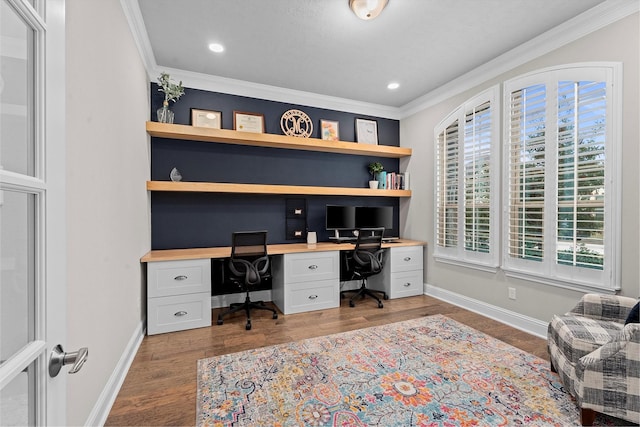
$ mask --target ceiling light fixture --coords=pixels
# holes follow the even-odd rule
[[[224,46],[218,43],[212,43],[208,46],[211,51],[215,53],[220,53],[224,51]]]
[[[387,85],[387,87],[388,89],[393,90],[398,89],[400,85],[396,82],[392,82]]]
[[[349,0],[349,6],[357,16],[361,19],[366,20],[370,20],[376,18],[380,14],[387,4],[389,0]]]

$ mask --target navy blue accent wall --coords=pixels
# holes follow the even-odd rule
[[[395,198],[363,197],[259,195],[234,194],[151,192],[152,249],[230,246],[232,231],[268,229],[269,244],[288,243],[285,226],[287,198],[305,197],[308,205],[307,219],[309,230],[317,232],[319,241],[329,240],[325,227],[325,205],[340,204],[366,206],[394,206],[394,230],[387,235],[398,235],[399,200]],[[222,182],[347,187],[365,188],[370,177],[366,166],[371,162],[380,161],[388,171],[398,171],[399,161],[395,159],[222,144],[154,138],[151,145],[151,180],[168,181],[170,172],[175,166],[181,173],[184,181]],[[190,108],[222,111],[223,129],[233,129],[233,111],[259,112],[265,115],[266,133],[281,134],[279,119],[284,112],[293,108],[302,110],[313,119],[315,138],[320,119],[340,121],[340,140],[355,141],[355,118],[366,118],[378,121],[379,144],[399,146],[399,121],[393,120],[211,92],[186,88],[184,96],[171,106],[177,124],[190,124]],[[155,110],[161,106],[163,96],[152,82],[152,119],[156,119]]]

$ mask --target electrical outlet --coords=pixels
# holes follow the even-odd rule
[[[516,300],[516,289],[512,287],[509,287],[508,290],[508,298],[512,300]]]

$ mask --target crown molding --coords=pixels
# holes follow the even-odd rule
[[[138,0],[120,0],[122,8],[129,25],[135,43],[139,52],[148,75],[150,70],[154,70],[157,66],[151,45],[141,12],[139,7]]]
[[[161,71],[168,72],[173,79],[181,81],[185,87],[273,101],[312,107],[328,109],[396,120],[400,119],[399,108],[363,102],[342,98],[278,87],[199,73],[165,67],[156,66],[153,70],[148,70],[150,81],[154,81]]]
[[[477,86],[517,67],[639,11],[640,3],[636,0],[608,0],[469,72],[426,94],[421,96],[399,108],[284,88],[158,66],[149,41],[137,0],[120,0],[124,12],[146,69],[150,81],[154,81],[161,71],[169,72],[175,79],[182,80],[185,86],[192,88],[249,97],[329,109],[398,120],[405,118],[465,91]]]
[[[590,9],[558,26],[490,61],[436,89],[415,99],[400,108],[400,119],[405,118],[479,85],[528,62],[624,18],[640,11],[640,3],[636,0],[608,0],[595,7]]]

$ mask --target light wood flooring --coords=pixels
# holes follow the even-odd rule
[[[372,299],[361,300],[352,308],[348,306],[348,299],[343,299],[340,308],[290,315],[279,315],[278,320],[273,320],[269,311],[254,311],[252,315],[252,329],[246,332],[244,311],[227,318],[222,326],[215,325],[219,308],[212,311],[213,326],[204,328],[145,337],[139,349],[105,424],[107,426],[186,426],[195,424],[196,406],[196,363],[198,359],[286,342],[438,314],[442,314],[544,359],[548,360],[545,340],[426,295],[385,301],[381,310]]]

